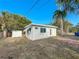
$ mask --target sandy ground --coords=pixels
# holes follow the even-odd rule
[[[56,39],[57,39],[64,42],[69,43],[67,44],[72,44],[76,46],[79,46],[79,37],[75,36],[57,36]]]
[[[8,38],[5,40],[0,41],[0,59],[79,59],[79,43],[78,38],[78,36],[76,40],[76,37],[70,36],[66,36],[62,37],[58,36],[57,37],[45,38],[47,39],[32,41],[26,40],[26,38]]]

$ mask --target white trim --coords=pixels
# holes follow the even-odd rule
[[[40,24],[30,24],[24,27],[25,28],[26,28],[30,26],[37,26],[48,27],[53,28],[57,28],[57,26],[48,25]]]

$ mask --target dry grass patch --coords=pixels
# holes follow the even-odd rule
[[[42,39],[44,40],[30,41],[26,41],[26,40],[22,38],[22,40],[19,40],[18,42],[18,40],[11,44],[9,43],[4,46],[4,48],[0,48],[0,53],[4,53],[2,54],[0,54],[0,59],[1,59],[1,57],[2,55],[4,59],[9,59],[7,58],[12,57],[14,59],[79,59],[79,52],[77,52],[78,50],[79,49],[74,46],[76,45],[71,45],[66,43],[66,42],[58,40],[52,38]]]

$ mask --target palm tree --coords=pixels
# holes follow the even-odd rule
[[[79,12],[78,8],[79,10],[79,0],[56,0],[57,4],[61,5],[64,11],[65,10],[67,12],[75,12],[73,11],[77,12],[78,11]]]
[[[66,12],[64,11],[58,10],[57,9],[54,13],[53,17],[55,18],[53,19],[60,20],[60,25],[61,35],[63,35],[63,21],[66,16]]]

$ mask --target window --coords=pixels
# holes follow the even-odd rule
[[[46,28],[40,28],[40,32],[43,33],[47,32],[46,31]]]

